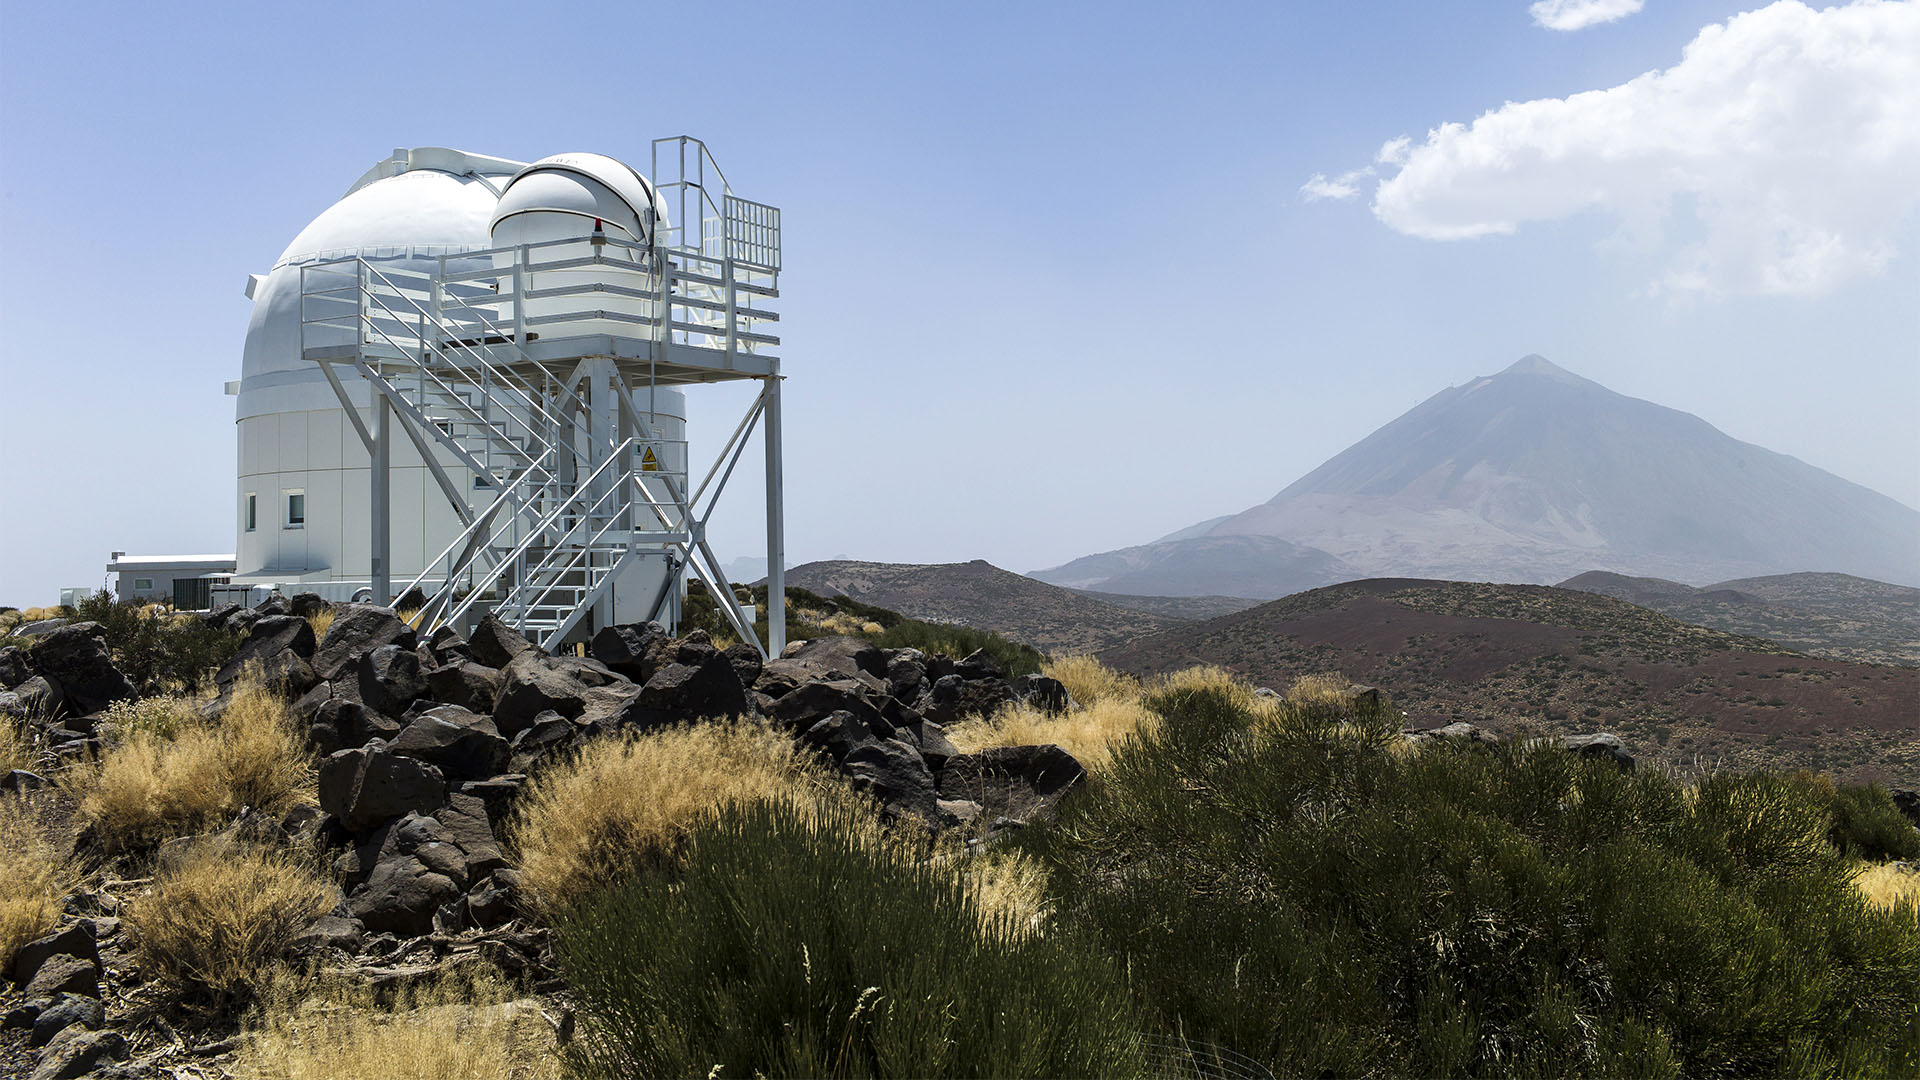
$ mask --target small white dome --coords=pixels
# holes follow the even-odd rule
[[[592,153],[566,153],[543,158],[514,175],[492,213],[491,228],[496,243],[517,243],[532,239],[506,235],[519,230],[510,228],[503,233],[501,225],[517,215],[565,214],[582,219],[576,233],[584,235],[592,230],[588,220],[597,220],[624,233],[636,243],[648,240],[651,220],[659,211],[652,185],[634,169],[614,158]],[[545,235],[552,230],[544,228],[538,231]]]

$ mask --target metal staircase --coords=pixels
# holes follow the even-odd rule
[[[394,418],[459,519],[460,529],[419,574],[396,590],[383,587],[376,553],[376,600],[420,589],[429,596],[419,626],[468,625],[487,609],[550,649],[613,619],[616,590],[627,617],[661,618],[673,612],[685,573],[693,573],[720,597],[732,592],[704,537],[706,521],[757,420],[768,427],[770,564],[779,546],[778,360],[765,352],[779,340],[760,328],[778,317],[765,306],[778,292],[778,210],[710,190],[705,174],[664,185],[695,204],[693,218],[644,245],[595,236],[438,257],[424,272],[417,261],[392,266],[357,256],[309,264],[302,269],[302,352],[323,370],[375,463],[375,551],[384,540],[383,481],[392,445],[387,417]],[[689,491],[684,444],[660,436],[655,415],[638,407],[634,386],[698,384],[749,378],[761,380],[762,392],[701,484]],[[770,598],[772,638],[764,647],[751,624],[728,604],[719,605],[740,639],[777,652],[785,615]],[[635,601],[628,568],[647,558],[664,559],[670,571],[652,596]],[[370,431],[335,367],[350,368],[369,390],[375,422]]]

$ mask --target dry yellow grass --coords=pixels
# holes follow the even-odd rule
[[[947,729],[949,738],[961,752],[971,753],[992,747],[1044,744],[1059,745],[1090,770],[1102,770],[1110,763],[1113,751],[1127,738],[1151,733],[1159,725],[1159,717],[1138,700],[1107,698],[1060,715],[1051,715],[1023,702],[1005,707],[990,718],[964,721]]]
[[[140,732],[146,732],[164,739],[173,739],[186,730],[202,724],[197,703],[187,697],[176,695],[162,695],[139,699],[125,699],[112,703],[106,712],[105,724],[111,737],[125,740]]]
[[[306,620],[311,628],[315,638],[316,642],[323,642],[327,633],[334,621],[336,615],[330,608],[308,616]]]
[[[1348,678],[1338,673],[1304,675],[1296,679],[1286,695],[1287,701],[1299,705],[1340,706],[1346,703],[1347,695],[1353,684]]]
[[[1046,893],[1047,873],[1037,859],[1023,852],[1002,847],[990,847],[966,858],[958,868],[978,897],[982,915],[989,921],[1000,920],[1020,934],[1033,934],[1042,931],[1053,907]]]
[[[364,984],[336,981],[318,985],[292,978],[278,979],[249,1025],[236,1062],[239,1075],[269,1080],[556,1080],[562,1074],[554,1034],[533,1000],[517,1000],[497,975],[479,974],[453,978],[401,993],[379,1004]]]
[[[1246,712],[1259,721],[1273,721],[1282,714],[1281,702],[1273,698],[1255,695],[1250,685],[1226,669],[1211,665],[1201,665],[1170,673],[1148,688],[1149,696],[1212,693],[1224,694],[1236,708]]]
[[[1890,910],[1903,904],[1920,920],[1920,873],[1891,863],[1864,864],[1855,870],[1854,883],[1871,904]]]
[[[845,790],[786,736],[759,722],[708,722],[590,743],[577,758],[540,773],[523,795],[510,834],[532,897],[546,910],[558,910],[623,877],[677,857],[690,826],[718,809],[753,799],[773,799],[810,807]]]
[[[876,635],[883,633],[885,629],[879,623],[847,613],[835,612],[822,616],[809,619],[822,630],[830,634],[851,636]]]
[[[1059,745],[1089,769],[1102,770],[1110,763],[1113,750],[1127,738],[1147,735],[1157,728],[1160,718],[1143,704],[1143,685],[1136,679],[1112,669],[1089,657],[1072,655],[1043,665],[1042,673],[1061,681],[1080,707],[1061,715],[1051,715],[1024,703],[1006,706],[991,717],[966,720],[949,728],[947,733],[958,749],[969,753],[993,747],[1041,744]]]
[[[39,826],[29,795],[0,795],[0,958],[10,957],[22,945],[52,931],[59,917],[63,899],[76,877],[67,853],[55,844]]]
[[[1138,701],[1144,690],[1138,679],[1109,667],[1089,656],[1074,655],[1047,662],[1042,669],[1043,673],[1061,682],[1076,702],[1084,705],[1109,700]]]
[[[93,828],[107,850],[120,850],[215,827],[245,806],[276,815],[313,799],[313,775],[301,733],[288,717],[284,701],[248,682],[235,690],[233,701],[217,726],[193,714],[169,738],[153,729],[138,728],[94,764],[76,769],[66,783],[79,797],[78,819]]]
[[[262,987],[274,966],[280,962],[294,938],[337,903],[336,890],[311,871],[279,855],[246,845],[204,849],[155,877],[150,893],[126,905],[125,915],[141,970],[177,990],[208,990],[223,994]]]
[[[30,768],[31,758],[31,748],[18,725],[12,718],[0,717],[0,772]]]

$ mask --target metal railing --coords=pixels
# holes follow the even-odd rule
[[[715,561],[703,538],[706,518],[693,510],[716,476],[712,469],[689,500],[684,442],[657,436],[653,412],[639,409],[625,380],[763,378],[778,371],[771,301],[779,296],[780,222],[778,209],[733,196],[699,140],[679,140],[692,165],[660,190],[693,207],[647,243],[597,235],[430,256],[429,267],[379,266],[359,255],[302,265],[300,322],[303,355],[322,364],[346,408],[353,410],[330,365],[351,365],[394,410],[463,521],[461,529],[398,594],[431,588],[423,628],[463,619],[484,601],[522,629],[545,629],[548,645],[571,630],[628,559],[645,550],[679,547],[686,565]],[[626,373],[615,377],[625,430],[593,435],[611,403],[587,401],[578,384],[581,369],[556,368],[608,351],[599,336],[632,339],[635,347],[613,347]],[[437,446],[474,477],[474,485],[455,484],[429,445]],[[728,445],[728,474],[758,404]],[[755,357],[761,366],[732,370],[740,357]],[[697,350],[711,359],[689,361],[678,349]],[[354,415],[354,422],[371,449],[376,443]]]

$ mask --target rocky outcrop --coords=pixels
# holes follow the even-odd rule
[[[64,625],[42,636],[34,645],[30,654],[31,662],[37,673],[59,687],[66,710],[83,715],[99,711],[116,701],[137,696],[134,687],[114,665],[105,640],[105,630],[99,623],[88,621]]]

